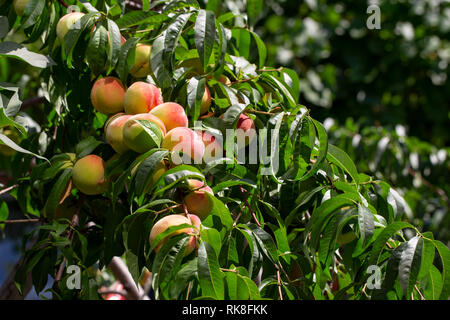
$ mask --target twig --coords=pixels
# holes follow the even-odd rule
[[[166,208],[159,211],[153,212],[153,214],[158,215],[165,212],[170,210],[173,209],[177,208],[183,205],[181,204],[177,204]]]
[[[18,187],[20,185],[16,184],[14,185],[13,185],[4,189],[0,190],[0,195],[1,195],[10,191]]]
[[[250,206],[246,197],[244,197],[245,206],[248,208],[258,227],[261,227],[261,225],[257,219],[256,215]],[[243,195],[248,191],[243,188],[244,187],[240,187],[240,190]]]
[[[112,272],[117,280],[121,282],[123,286],[125,291],[127,292],[127,296],[132,300],[141,300],[142,295],[135,283],[127,267],[121,258],[116,256],[112,258],[111,262],[108,265],[108,267]]]
[[[40,221],[39,219],[17,219],[15,220],[10,220],[0,221],[0,224],[6,224],[23,223],[36,223]]]
[[[421,300],[426,300],[426,299],[422,294],[418,288],[417,285],[414,285],[414,287],[419,294],[421,298]]]
[[[281,281],[280,272],[281,271],[277,270],[277,282],[278,288],[280,299],[281,300],[283,300],[283,297],[281,287]]]

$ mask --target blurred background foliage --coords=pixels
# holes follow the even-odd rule
[[[356,163],[360,171],[387,181],[399,188],[408,202],[411,221],[427,230],[435,232],[437,238],[449,243],[450,237],[449,195],[450,191],[450,136],[450,84],[448,80],[450,56],[450,2],[443,0],[390,0],[386,1],[322,0],[265,0],[263,12],[255,28],[256,33],[262,38],[268,49],[268,60],[266,65],[291,67],[299,74],[301,83],[301,102],[311,109],[312,116],[324,122],[332,143],[344,149]],[[246,0],[222,0],[222,10],[243,13],[246,9]],[[374,4],[380,9],[380,29],[369,29],[366,23],[373,13],[367,9]],[[208,0],[212,3],[221,0]]]

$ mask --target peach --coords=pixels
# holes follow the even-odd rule
[[[148,151],[159,146],[164,137],[166,133],[166,129],[163,122],[155,116],[148,113],[143,113],[134,115],[127,119],[124,125],[123,130],[123,140],[126,146],[131,149],[139,153],[143,153]],[[153,130],[150,130],[154,133],[154,137],[142,127],[136,120],[143,120],[151,122],[155,125]]]
[[[205,146],[201,138],[192,130],[188,128],[184,127],[178,127],[169,131],[166,136],[165,136],[161,146],[173,152],[181,152],[184,154],[181,158],[177,156],[172,156],[172,162],[177,165],[183,163],[188,164],[192,164],[192,160],[195,164],[201,163],[205,150]]]
[[[203,221],[210,213],[213,207],[213,202],[206,194],[214,195],[212,189],[202,181],[193,179],[188,179],[188,187],[192,191],[185,196],[184,199],[188,212],[197,215]]]
[[[71,12],[61,17],[57,24],[56,29],[57,36],[60,42],[62,42],[65,36],[69,30],[71,26],[77,22],[83,15],[84,17],[84,13],[80,12]]]
[[[151,49],[151,45],[141,44],[137,44],[135,52],[134,64],[130,71],[131,75],[136,78],[140,78],[145,77],[150,74],[151,70],[150,59]]]
[[[97,80],[94,84],[91,90],[91,101],[95,109],[100,112],[107,115],[123,111],[125,94],[125,89],[122,83],[118,78],[114,77],[106,77]]]
[[[140,81],[139,81],[132,84],[127,90],[125,94],[124,104],[125,112],[128,114],[133,114],[146,113],[158,105],[162,104],[163,100],[162,95],[160,89],[152,84]]]
[[[197,239],[201,223],[200,219],[197,216],[189,214],[186,216],[179,214],[173,214],[164,217],[155,223],[152,228],[150,234],[149,240],[151,245],[157,236],[167,230],[169,227],[186,224],[192,225],[196,228],[186,228],[175,231],[164,238],[155,246],[154,251],[157,253],[160,249],[167,241],[170,237],[180,234],[185,233],[191,235],[187,246],[184,255],[185,256],[189,255],[195,248],[197,243]]]
[[[188,119],[184,109],[181,105],[173,102],[167,102],[159,105],[154,108],[149,112],[159,118],[164,124],[167,130],[169,131],[177,127],[188,127]]]
[[[211,96],[209,88],[206,85],[205,87],[205,92],[202,98],[200,111],[200,115],[207,113],[211,104]]]
[[[200,135],[205,146],[205,150],[204,154],[203,159],[205,163],[209,163],[211,161],[219,159],[223,157],[223,145],[219,139],[218,139],[213,135],[205,131],[201,133],[197,133]]]
[[[118,113],[110,118],[105,125],[105,134],[106,140],[111,146],[118,154],[122,154],[130,148],[124,143],[123,138],[123,128],[126,122],[132,115],[127,115],[123,113]]]
[[[250,143],[256,135],[255,125],[254,122],[249,116],[245,114],[241,114],[239,117],[237,124],[236,131],[236,135],[238,148],[242,148],[250,144]]]
[[[102,158],[96,155],[88,155],[78,160],[75,164],[72,171],[72,176],[73,182],[76,188],[81,192],[88,195],[95,195],[103,193],[107,189],[108,185],[108,181],[105,177],[105,163]]]
[[[166,164],[164,160],[162,160],[157,166],[154,171],[152,175],[151,180],[145,192],[148,193],[152,187],[167,170]],[[132,169],[131,173],[132,177],[136,172],[138,168],[142,162],[141,162],[138,164]]]

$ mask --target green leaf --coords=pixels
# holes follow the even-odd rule
[[[249,23],[251,27],[255,26],[255,25],[259,18],[261,14],[263,8],[264,2],[263,0],[248,0],[247,3],[247,11],[249,19]]]
[[[127,78],[128,74],[132,67],[134,63],[134,55],[136,46],[139,41],[139,38],[130,38],[121,46],[119,54],[117,66],[116,70],[122,82],[126,83]]]
[[[443,243],[436,240],[432,241],[437,249],[441,259],[443,268],[442,273],[442,281],[443,285],[442,287],[442,291],[439,298],[441,300],[446,300],[449,298],[450,294],[450,250]]]
[[[331,162],[335,164],[348,173],[352,177],[353,181],[359,184],[359,175],[357,171],[356,167],[354,163],[348,155],[344,151],[337,147],[331,144],[328,144],[328,148],[327,159]]]
[[[75,150],[78,159],[88,155],[92,153],[102,142],[97,140],[92,136],[89,136],[81,141],[76,145]]]
[[[154,172],[157,167],[168,153],[168,150],[162,150],[160,151],[156,151],[144,160],[139,166],[136,172],[135,178],[135,182],[136,192],[139,195],[143,194],[147,189],[149,185],[152,180]]]
[[[266,47],[264,43],[261,39],[255,32],[252,31],[250,32],[254,39],[256,43],[258,51],[259,57],[259,65],[258,63],[259,68],[263,68],[265,64],[265,62],[267,58],[267,51]]]
[[[197,77],[193,77],[188,81],[187,92],[187,96],[188,112],[192,119],[192,122],[195,123],[198,119],[200,115],[200,112],[202,101],[203,96],[205,92],[205,84],[206,86],[205,78],[198,79]]]
[[[363,244],[364,243],[373,235],[375,226],[374,223],[374,219],[370,209],[360,204],[358,204],[358,223],[361,236]]]
[[[108,40],[108,34],[106,28],[100,25],[96,27],[88,43],[86,50],[86,59],[91,69],[95,75],[102,73],[105,67],[106,61],[106,55],[105,48],[107,44]]]
[[[0,133],[0,141],[4,144],[13,149],[17,151],[22,153],[29,154],[40,159],[42,159],[48,161],[46,158],[36,154],[23,148],[18,145],[13,141],[5,135]]]
[[[200,10],[197,17],[194,27],[194,40],[204,71],[207,68],[211,54],[213,50],[213,46],[216,38],[216,22],[214,14],[212,11]]]
[[[213,228],[202,228],[201,233],[201,240],[209,244],[213,247],[215,251],[217,256],[219,256],[221,248],[221,237],[219,231]]]
[[[274,241],[270,234],[265,231],[261,228],[254,224],[250,224],[247,228],[252,231],[257,241],[259,246],[266,256],[274,262],[278,262],[278,255],[276,246]]]
[[[426,299],[431,300],[439,300],[440,294],[442,290],[442,283],[443,285],[441,273],[439,271],[434,265],[432,265],[427,275],[427,283],[426,288],[424,292]]]
[[[198,251],[198,265],[197,263],[198,275],[201,289],[204,296],[210,296],[216,299],[220,300],[224,300],[224,288],[223,275],[220,269],[216,253],[212,246],[205,242],[201,242]]]
[[[47,199],[45,206],[45,212],[47,217],[52,218],[54,212],[60,201],[64,191],[72,175],[72,169],[68,168],[63,171],[53,186]]]
[[[377,265],[379,257],[389,238],[390,238],[399,231],[406,228],[413,228],[413,226],[406,222],[394,222],[386,227],[377,237],[373,245],[368,264],[371,265]]]
[[[422,234],[424,242],[423,245],[423,249],[421,265],[419,273],[417,278],[420,280],[429,274],[429,271],[433,263],[435,256],[435,247],[432,240],[434,240],[433,235],[431,232],[426,232]]]
[[[170,295],[171,299],[178,299],[183,290],[186,288],[189,282],[197,277],[197,272],[198,262],[196,257],[186,263],[178,272],[170,285]]]
[[[21,45],[14,42],[7,41],[0,43],[0,56],[4,56],[13,58],[21,60],[35,67],[42,68],[46,68],[57,64],[50,58],[50,57],[35,53],[30,51]]]
[[[119,28],[116,23],[112,20],[108,18],[108,32],[109,36],[108,55],[108,60],[109,68],[108,73],[114,68],[119,58],[120,53],[121,49],[121,36]]]
[[[31,26],[36,23],[36,20],[39,19],[46,4],[46,0],[31,0],[26,4],[22,18],[24,21],[21,25],[22,28],[25,29]]]
[[[414,286],[416,282],[420,267],[422,257],[423,243],[423,238],[413,237],[406,244],[401,256],[398,269],[399,269],[399,275],[400,283],[404,292],[405,296],[409,299]]]
[[[0,16],[0,39],[2,39],[8,34],[9,28],[8,18],[5,16]]]

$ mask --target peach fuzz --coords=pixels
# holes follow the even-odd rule
[[[202,181],[193,179],[188,179],[188,186],[191,191],[184,197],[184,201],[187,208],[188,212],[197,215],[203,221],[210,213],[213,207],[213,202],[206,194],[214,195],[212,189]]]
[[[124,125],[123,130],[123,140],[126,145],[131,149],[139,153],[143,153],[148,151],[156,147],[160,147],[153,140],[149,134],[141,125],[136,122],[136,120],[145,120],[154,123],[160,131],[154,131],[155,134],[162,140],[166,133],[166,129],[163,122],[155,116],[148,113],[143,113],[141,114],[134,115],[127,119]]]
[[[147,113],[152,109],[158,105],[162,104],[163,100],[162,95],[160,89],[152,84],[140,81],[139,81],[132,84],[127,90],[125,94],[124,103],[125,112],[128,114],[132,114]]]
[[[184,256],[188,255],[195,249],[201,223],[200,219],[194,215],[188,214],[187,217],[183,215],[179,214],[173,214],[164,217],[156,222],[153,226],[151,230],[149,240],[151,245],[156,237],[160,234],[167,230],[169,227],[187,224],[195,226],[195,228],[185,228],[175,231],[167,236],[163,239],[155,246],[154,251],[157,253],[160,249],[167,241],[170,237],[184,233],[192,235],[191,236],[188,241],[188,244],[185,251]]]
[[[94,84],[91,90],[91,101],[95,109],[100,112],[107,115],[123,111],[125,93],[125,89],[122,83],[118,78],[112,77],[106,77],[97,80]]]
[[[57,36],[60,42],[62,42],[65,36],[69,30],[71,26],[77,22],[81,17],[85,15],[84,13],[80,12],[71,12],[61,17],[57,24],[56,29]]]
[[[183,156],[181,156],[181,159],[172,157],[172,161],[176,164],[180,164],[182,162],[188,164],[193,162],[196,163],[201,163],[205,150],[204,144],[201,138],[192,130],[188,128],[184,127],[178,127],[169,131],[165,137],[162,143],[161,147],[169,150],[173,152],[183,152]],[[185,156],[189,157],[191,159],[186,159]]]
[[[173,102],[167,102],[159,105],[154,108],[149,112],[159,118],[164,124],[167,130],[169,131],[177,127],[188,127],[188,119],[184,109],[181,105]]]
[[[108,182],[105,178],[105,163],[102,158],[96,155],[88,155],[78,160],[75,164],[72,171],[72,179],[75,186],[81,192],[88,195],[95,195],[103,193],[108,188]]]
[[[132,115],[127,115],[123,113],[120,113],[115,115],[108,120],[105,125],[105,136],[106,140],[111,146],[118,154],[122,154],[130,148],[124,143],[123,138],[123,128],[126,122]]]

